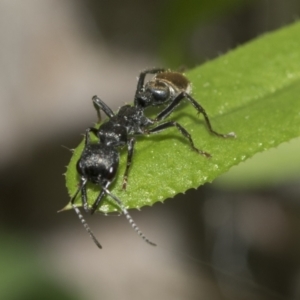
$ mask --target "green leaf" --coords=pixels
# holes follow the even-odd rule
[[[177,194],[211,181],[234,166],[257,153],[276,146],[300,135],[300,23],[296,23],[273,33],[264,35],[254,41],[202,66],[190,71],[186,74],[193,84],[193,95],[206,110],[209,116],[214,129],[222,133],[234,131],[237,135],[237,139],[224,139],[211,135],[205,127],[202,116],[198,117],[193,107],[188,102],[179,107],[170,118],[177,121],[187,129],[191,134],[197,147],[210,153],[213,157],[208,159],[191,150],[189,143],[180,134],[176,129],[171,129],[160,134],[147,137],[138,137],[132,166],[130,171],[127,191],[121,191],[123,173],[125,167],[126,151],[122,151],[120,167],[116,182],[110,186],[111,191],[121,199],[127,208],[137,208],[170,198]],[[75,165],[83,149],[82,143],[75,151],[67,170],[66,179],[70,197],[74,194],[78,186],[79,179],[77,174]],[[90,184],[88,188],[89,204],[93,203],[99,192],[99,188]],[[106,198],[100,209],[104,212],[115,211],[116,207],[111,199]],[[80,204],[81,200],[79,196],[76,203]],[[70,208],[69,204],[65,209]]]
[[[288,181],[292,181],[300,177],[300,138],[297,138],[287,143],[283,143],[276,147],[264,152],[258,153],[253,157],[245,162],[238,165],[230,169],[230,171],[220,176],[214,181],[214,185],[224,189],[237,190],[248,189],[254,189],[270,187],[277,185],[282,185]]]

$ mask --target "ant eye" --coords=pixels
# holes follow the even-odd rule
[[[170,94],[169,89],[159,89],[157,88],[152,91],[153,98],[157,100],[163,100],[168,99],[168,98]]]
[[[151,95],[152,98],[155,102],[155,100],[160,103],[164,102],[168,100],[170,96],[170,90],[168,86],[163,82],[156,81],[148,90]],[[154,102],[153,105],[156,105]]]

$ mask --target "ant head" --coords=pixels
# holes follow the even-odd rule
[[[181,92],[185,92],[189,93],[191,91],[190,84],[189,80],[181,73],[169,71],[165,71],[156,74],[152,79],[147,82],[137,90],[135,100],[135,106],[145,108],[151,106],[159,106],[165,104],[173,99],[177,94]]]

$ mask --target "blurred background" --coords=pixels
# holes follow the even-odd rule
[[[300,4],[299,0],[151,0],[97,0],[42,0],[0,0],[0,86],[0,141],[1,145],[0,168],[0,299],[88,299],[173,299],[300,299],[300,211],[299,198],[300,168],[275,169],[276,161],[289,157],[291,161],[299,155],[300,142],[296,140],[269,153],[261,154],[233,170],[212,184],[188,192],[164,203],[131,212],[138,225],[159,247],[150,247],[133,232],[124,217],[85,216],[104,248],[100,252],[93,244],[73,211],[55,213],[69,202],[63,175],[71,156],[70,148],[74,148],[81,140],[83,131],[97,120],[90,98],[97,93],[114,110],[133,99],[138,72],[148,67],[192,68],[260,35],[291,23],[300,17]]]

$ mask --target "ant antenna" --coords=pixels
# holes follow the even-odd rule
[[[153,246],[156,246],[156,244],[150,241],[142,232],[134,221],[125,207],[121,200],[111,193],[106,187],[102,187],[105,192],[112,198],[115,200],[121,209],[123,213],[132,227],[143,240],[149,244]]]
[[[66,149],[71,152],[73,153],[74,151],[74,149],[72,149],[64,145],[61,145],[62,148]]]
[[[71,204],[73,208],[77,214],[81,222],[86,230],[89,234],[92,239],[99,249],[102,249],[102,247],[96,238],[93,233],[83,216],[78,208],[79,207],[77,207],[73,204]]]
[[[83,216],[78,207],[74,205],[74,202],[79,192],[82,188],[84,184],[80,186],[77,191],[73,197],[70,202],[72,207],[75,211],[78,216],[79,219],[83,225],[86,230],[87,231],[94,242],[99,249],[102,249],[102,247],[101,245],[96,238],[93,233]]]

